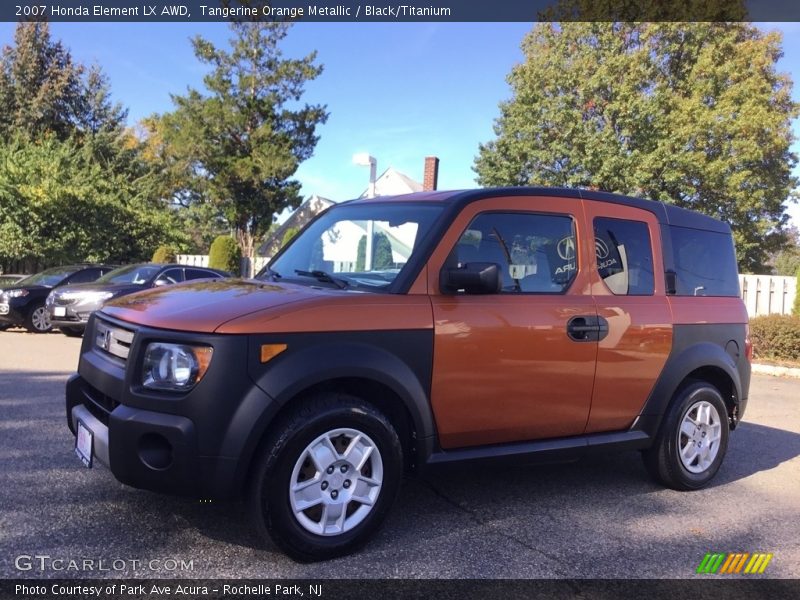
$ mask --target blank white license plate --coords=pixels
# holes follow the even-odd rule
[[[53,313],[55,317],[62,317],[66,315],[66,308],[57,306],[53,308]]]
[[[75,452],[85,466],[88,468],[92,468],[93,444],[93,433],[86,427],[82,421],[78,420],[77,423],[77,432],[75,448]]]

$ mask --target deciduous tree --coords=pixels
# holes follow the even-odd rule
[[[500,105],[500,115],[495,124],[496,139],[481,145],[474,167],[481,185],[547,185],[588,188],[647,197],[704,212],[730,223],[735,233],[740,270],[761,271],[769,254],[786,243],[782,230],[787,220],[784,202],[791,197],[798,180],[791,173],[797,159],[789,149],[793,139],[790,122],[798,113],[798,105],[791,100],[791,79],[777,71],[776,63],[782,52],[779,33],[764,33],[748,23],[538,23],[522,43],[526,59],[508,75],[513,97]]]

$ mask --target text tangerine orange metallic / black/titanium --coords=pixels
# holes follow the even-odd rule
[[[700,489],[716,475],[747,402],[751,352],[746,311],[740,298],[734,247],[729,225],[713,218],[662,203],[583,190],[507,188],[362,199],[335,205],[311,221],[254,280],[201,281],[140,292],[111,301],[89,319],[76,373],[66,385],[66,414],[83,464],[104,463],[119,481],[138,488],[215,499],[245,498],[256,527],[296,560],[320,560],[352,552],[368,540],[388,512],[404,472],[421,472],[462,461],[571,461],[599,449],[641,449],[648,472],[664,485],[680,490]]]

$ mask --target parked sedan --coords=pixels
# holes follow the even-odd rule
[[[102,275],[113,270],[114,266],[91,264],[83,264],[51,268],[23,279],[12,285],[5,287],[0,295],[0,326],[20,325],[35,333],[45,333],[52,328],[45,305],[46,298],[52,289],[65,285],[92,282]]]
[[[63,287],[53,291],[47,298],[46,305],[51,323],[68,336],[78,336],[82,335],[89,317],[94,311],[99,309],[110,299],[142,290],[196,279],[230,277],[229,273],[215,269],[203,267],[193,267],[176,264],[143,263],[121,267],[108,273],[92,283]]]

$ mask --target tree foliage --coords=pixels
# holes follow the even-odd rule
[[[152,199],[138,188],[138,183],[130,178],[130,172],[112,172],[96,160],[91,146],[77,144],[74,140],[59,141],[52,135],[33,142],[20,138],[0,145],[0,260],[34,259],[53,264],[81,261],[127,262],[134,260],[146,260],[161,241],[175,237],[171,214],[156,205]]]
[[[223,270],[238,275],[241,269],[241,253],[237,242],[229,235],[221,235],[215,239],[211,246],[209,254],[209,267]]]
[[[151,259],[151,262],[156,263],[175,263],[177,259],[177,254],[174,248],[168,245],[160,245],[154,252]]]
[[[230,50],[220,49],[201,37],[193,38],[195,57],[212,68],[204,80],[205,92],[190,89],[185,96],[174,96],[175,111],[154,119],[150,127],[160,135],[157,151],[175,195],[184,199],[187,205],[208,202],[228,226],[234,229],[243,255],[252,259],[256,243],[273,223],[273,215],[300,203],[299,183],[292,178],[300,163],[311,156],[317,141],[316,127],[328,119],[324,106],[301,104],[305,83],[319,76],[323,68],[315,64],[316,54],[312,53],[300,59],[285,58],[279,46],[290,28],[286,23],[232,23],[233,36]]]
[[[371,270],[383,270],[392,268],[394,265],[391,244],[387,235],[382,232],[375,232],[373,235],[373,245],[372,249],[373,255]],[[365,235],[360,238],[357,249],[357,256],[355,270],[360,273],[365,270],[366,260],[366,248],[367,236]]]
[[[173,216],[158,199],[158,180],[143,156],[140,140],[125,127],[126,111],[111,100],[109,82],[100,69],[76,63],[61,42],[51,38],[47,22],[18,23],[13,46],[4,47],[0,61],[0,260],[31,260],[48,264],[89,260],[121,262],[146,259],[161,242],[182,242],[182,234],[176,233]]]
[[[474,167],[481,185],[544,185],[589,188],[647,197],[703,212],[732,224],[741,271],[761,270],[769,254],[786,243],[782,229],[787,220],[784,203],[798,182],[791,174],[797,158],[791,153],[791,119],[798,114],[798,106],[791,100],[791,81],[774,67],[782,52],[779,33],[764,34],[747,23],[538,23],[522,42],[526,60],[514,68],[508,78],[514,97],[500,105],[501,116],[495,122],[496,139],[481,145]]]
[[[281,244],[281,248],[286,245],[296,236],[299,231],[299,227],[288,227],[284,233]]]

